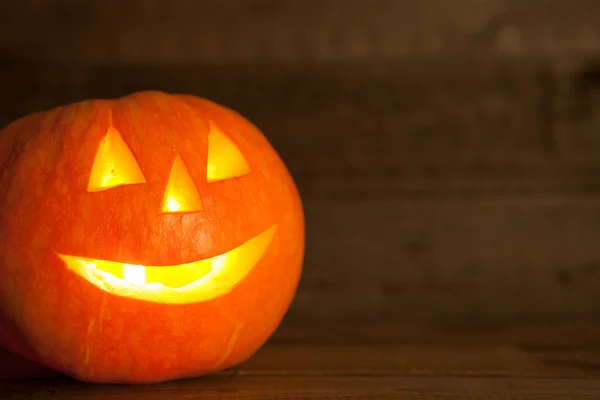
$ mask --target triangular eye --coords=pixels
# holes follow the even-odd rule
[[[218,127],[211,123],[208,139],[207,182],[214,182],[241,176],[250,173],[250,168],[241,152],[232,140],[227,137]]]
[[[114,187],[124,185],[146,183],[145,178],[134,156],[129,147],[125,142],[120,134],[115,128],[111,126],[104,137],[99,144],[92,168],[87,188],[88,192],[93,192],[105,190]]]
[[[203,210],[203,203],[201,197],[193,180],[189,173],[188,169],[180,155],[177,155],[171,169],[169,179],[165,191],[162,210],[164,212],[180,212],[194,212]]]

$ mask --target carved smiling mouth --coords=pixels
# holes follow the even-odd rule
[[[57,254],[71,270],[103,290],[121,296],[161,303],[180,304],[205,301],[230,292],[241,280],[245,278],[263,256],[270,244],[278,226],[274,225],[237,247],[227,252],[208,259],[183,264],[166,266],[147,266],[126,264],[114,261],[95,259],[62,254]]]

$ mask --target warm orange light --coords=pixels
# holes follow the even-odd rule
[[[100,191],[121,185],[132,184],[146,183],[145,178],[132,152],[119,133],[115,128],[111,126],[104,137],[99,144],[92,168],[87,190],[90,192]]]
[[[234,142],[223,133],[215,124],[211,123],[208,139],[207,181],[214,182],[241,176],[250,173],[250,168],[246,160]]]
[[[205,301],[230,292],[241,280],[245,278],[262,257],[274,237],[277,226],[273,226],[262,233],[254,237],[238,247],[218,256],[185,264],[168,266],[145,266],[125,264],[113,261],[95,259],[59,254],[58,255],[66,264],[68,268],[103,290],[121,296],[161,303],[180,304]]]
[[[162,208],[163,212],[194,212],[203,210],[203,205],[201,197],[192,178],[189,173],[188,169],[180,155],[177,155],[171,169],[169,179],[165,191]]]

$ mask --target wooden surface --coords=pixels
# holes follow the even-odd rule
[[[0,381],[0,397],[5,398],[24,399],[42,397],[61,399],[95,398],[100,399],[257,399],[469,399],[473,400],[506,399],[557,399],[600,399],[600,325],[584,323],[531,325],[500,325],[484,327],[403,325],[373,322],[339,323],[284,324],[268,344],[244,365],[215,376],[142,386],[89,385],[58,377],[42,379]]]
[[[289,318],[394,318],[404,321],[501,322],[554,321],[566,318],[597,319],[600,314],[600,134],[600,63],[600,1],[504,0],[412,1],[389,0],[287,1],[261,0],[204,1],[100,0],[17,0],[0,2],[0,126],[31,112],[91,97],[113,97],[139,90],[153,89],[202,95],[240,111],[264,131],[293,173],[304,200],[307,226],[306,268]]]

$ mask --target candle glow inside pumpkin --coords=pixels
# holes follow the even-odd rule
[[[147,266],[62,254],[58,254],[68,268],[103,290],[119,295],[149,301],[175,304],[205,301],[231,291],[251,270],[267,249],[276,231],[275,225],[228,252],[207,259],[176,265]],[[88,192],[97,192],[124,185],[143,184],[146,180],[132,152],[118,131],[111,126],[99,145],[88,183]],[[242,154],[232,141],[223,134],[214,124],[210,124],[210,132],[208,137],[207,182],[214,182],[248,174],[250,169]],[[177,155],[173,163],[165,190],[161,212],[181,213],[199,212],[204,209],[201,197],[181,156]]]

